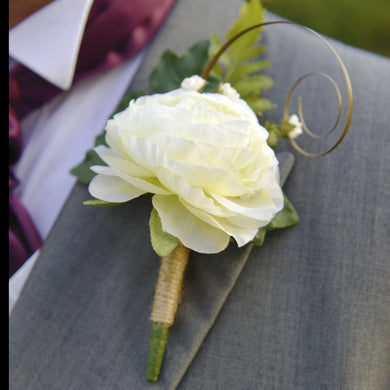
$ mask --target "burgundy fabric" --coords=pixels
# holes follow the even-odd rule
[[[81,44],[73,84],[83,78],[114,67],[137,54],[150,40],[158,30],[176,0],[95,0],[91,8]],[[18,121],[30,112],[59,94],[62,90],[48,82],[21,64],[17,64],[9,71],[9,277],[13,274],[34,251],[40,247],[42,241],[37,230],[23,205],[17,198],[12,191],[18,183],[12,172],[12,166],[18,159],[22,152],[22,139]]]
[[[29,214],[21,202],[14,194],[10,193],[9,196],[9,276],[10,278],[31,254],[41,247],[42,240]]]

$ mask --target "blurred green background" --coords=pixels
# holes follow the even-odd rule
[[[354,46],[386,56],[390,58],[390,0],[262,0],[263,6],[268,10],[293,21],[304,25],[313,29],[322,34]]]

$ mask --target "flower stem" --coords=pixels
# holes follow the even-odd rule
[[[173,324],[177,309],[180,302],[183,278],[189,255],[190,250],[182,245],[178,245],[169,255],[161,258],[161,263],[154,299],[151,317],[152,324],[147,371],[147,379],[153,382],[157,381],[160,371],[166,347],[169,327]]]
[[[147,373],[147,379],[150,381],[155,382],[158,378],[166,346],[168,334],[169,326],[165,324],[156,322],[152,322],[152,325],[150,343],[148,360]]]

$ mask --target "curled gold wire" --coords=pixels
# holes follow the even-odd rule
[[[289,139],[295,150],[304,155],[310,157],[317,157],[325,155],[329,153],[339,146],[347,134],[352,119],[353,105],[353,96],[351,82],[347,69],[342,60],[334,48],[327,40],[314,30],[291,21],[286,21],[278,20],[259,23],[249,27],[238,33],[222,45],[216,54],[210,60],[202,72],[201,77],[207,80],[212,69],[217,62],[219,58],[228,48],[235,41],[248,32],[254,29],[263,27],[268,25],[279,24],[291,24],[299,26],[314,34],[324,42],[328,47],[337,60],[342,72],[346,86],[348,99],[347,114],[344,126],[340,136],[332,146],[324,151],[319,153],[312,153],[308,152],[298,145],[294,139]],[[284,117],[289,118],[289,108],[292,96],[297,86],[305,79],[310,76],[317,75],[324,77],[332,84],[336,92],[338,101],[339,108],[337,117],[335,123],[331,129],[324,134],[320,135],[315,134],[309,130],[304,120],[302,104],[302,99],[298,97],[298,114],[304,130],[308,135],[316,139],[325,138],[335,131],[339,124],[341,118],[343,105],[340,90],[336,82],[327,74],[320,72],[310,72],[300,77],[292,86],[287,96],[284,108]]]
[[[320,72],[310,72],[300,77],[293,85],[290,90],[286,99],[284,110],[284,117],[289,117],[289,107],[291,99],[296,87],[306,78],[310,76],[316,75],[321,76],[325,78],[331,82],[336,92],[338,101],[338,114],[335,122],[332,128],[324,134],[316,134],[310,131],[307,126],[304,119],[302,105],[302,99],[300,96],[298,99],[298,114],[302,127],[307,134],[312,137],[317,139],[321,139],[326,137],[333,133],[337,127],[340,121],[342,113],[342,99],[340,91],[338,86],[336,82],[328,75],[324,73]]]

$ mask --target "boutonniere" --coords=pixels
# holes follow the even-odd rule
[[[313,135],[304,123],[301,105],[297,116],[289,113],[290,98],[296,86],[307,77],[317,74],[328,79],[336,89],[340,111],[334,130],[340,120],[342,105],[338,86],[329,76],[321,73],[312,73],[302,76],[290,90],[280,124],[260,121],[264,111],[273,107],[273,103],[262,96],[262,91],[272,86],[272,80],[260,72],[271,64],[257,57],[266,48],[258,44],[261,29],[268,25],[287,22],[283,21],[263,22],[264,10],[258,1],[243,2],[240,15],[226,35],[226,43],[222,44],[216,36],[193,45],[181,57],[167,50],[150,75],[149,82],[152,92],[136,91],[125,98],[115,114],[107,123],[104,134],[98,137],[95,148],[87,153],[85,161],[71,171],[83,182],[89,183],[89,192],[96,199],[85,201],[86,205],[103,206],[118,205],[148,193],[153,194],[149,227],[152,245],[161,262],[151,314],[151,337],[147,370],[147,380],[156,381],[160,371],[168,336],[169,327],[173,325],[181,297],[183,277],[191,251],[208,254],[224,251],[229,244],[241,247],[248,244],[262,245],[267,231],[292,226],[299,221],[298,214],[283,192],[279,180],[279,167],[274,148],[281,138],[288,139],[296,150],[304,155],[317,156],[328,153],[340,144],[348,129],[352,114],[352,93],[348,73],[340,58],[328,42],[316,33],[328,46],[340,64],[348,90],[348,113],[344,128],[335,144],[325,151],[317,154],[308,153],[297,144],[296,139],[304,132]]]

